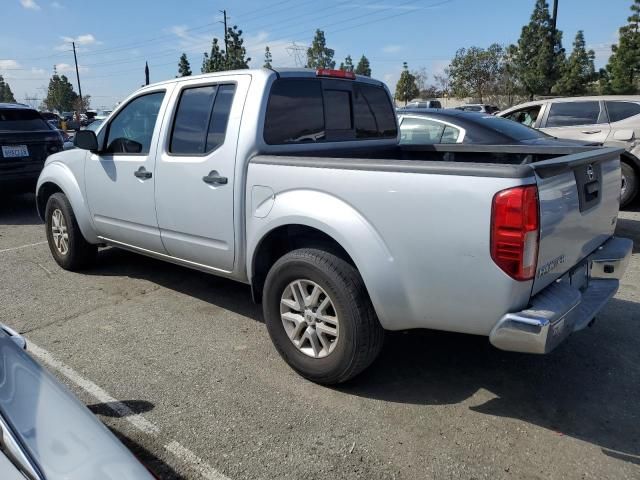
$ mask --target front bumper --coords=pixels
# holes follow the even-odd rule
[[[633,243],[630,239],[612,237],[575,269],[565,275],[533,297],[528,308],[522,311],[504,315],[490,333],[490,342],[496,347],[503,350],[530,353],[544,354],[553,350],[573,332],[585,328],[618,290],[620,281],[628,265],[632,253]],[[581,268],[588,279],[578,288],[576,278]]]

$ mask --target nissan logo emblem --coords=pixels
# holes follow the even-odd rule
[[[593,165],[589,164],[586,169],[586,174],[588,182],[589,181],[593,181],[595,177],[595,175]]]

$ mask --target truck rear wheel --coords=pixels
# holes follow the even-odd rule
[[[620,205],[624,207],[631,203],[637,195],[639,188],[640,188],[638,176],[632,166],[625,162],[621,162],[622,180],[622,185]]]
[[[263,307],[266,324],[273,343],[284,360],[296,371],[309,380],[323,384],[334,384],[346,381],[361,372],[373,362],[381,350],[384,334],[358,271],[346,261],[328,252],[312,248],[292,251],[280,258],[269,271],[264,286]]]
[[[89,267],[94,263],[97,252],[97,246],[87,242],[81,232],[70,204],[66,196],[59,192],[52,195],[48,199],[45,212],[46,234],[49,247],[55,261],[64,269],[74,271]]]

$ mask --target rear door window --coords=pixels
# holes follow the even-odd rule
[[[11,108],[9,109],[0,109],[0,131],[28,131],[51,130],[51,127],[37,111],[26,109]]]
[[[401,127],[401,144],[436,144],[440,143],[446,125],[437,121],[425,118],[406,117],[402,120]]]
[[[609,120],[611,123],[620,121],[631,117],[640,114],[640,104],[632,102],[616,101],[607,101],[606,106],[609,116]]]
[[[381,87],[337,80],[301,79],[281,79],[274,82],[272,87],[265,117],[264,136],[266,144],[277,145],[296,143],[350,140],[372,138],[395,138],[397,134],[394,109],[385,90]]]
[[[602,122],[601,113],[600,102],[596,101],[585,101],[581,102],[562,102],[552,103],[547,120],[546,127],[555,127],[576,126],[597,124]]]
[[[169,152],[178,155],[203,155],[212,151],[223,143],[235,88],[235,85],[209,85],[185,89],[181,94],[176,113],[170,143]]]

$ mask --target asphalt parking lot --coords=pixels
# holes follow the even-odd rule
[[[253,479],[290,479],[555,478],[640,478],[640,209],[621,213],[617,234],[635,239],[634,255],[621,289],[593,327],[575,335],[550,356],[542,357],[507,353],[493,349],[484,338],[434,332],[415,332],[389,335],[381,358],[361,376],[337,388],[325,388],[305,381],[290,370],[272,348],[259,307],[252,304],[247,286],[114,249],[101,250],[97,267],[81,274],[62,271],[54,262],[45,243],[44,229],[36,214],[32,195],[3,197],[0,206],[0,320],[24,334],[45,362],[160,478]]]

